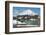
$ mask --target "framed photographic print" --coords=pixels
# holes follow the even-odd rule
[[[45,4],[43,3],[30,2],[24,2],[12,1],[6,1],[5,4],[5,33],[8,34],[21,33],[36,32],[44,32],[45,30]]]

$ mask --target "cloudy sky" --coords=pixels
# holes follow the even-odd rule
[[[40,15],[40,8],[36,8],[26,7],[13,7],[13,16],[17,16],[19,13],[23,13],[23,11],[30,10],[34,13],[38,13],[36,14]]]

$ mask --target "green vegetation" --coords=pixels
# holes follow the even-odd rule
[[[33,21],[35,20],[23,19],[17,19],[17,21],[19,21],[23,23],[24,22],[28,25],[38,25],[39,24],[38,21],[38,20]]]

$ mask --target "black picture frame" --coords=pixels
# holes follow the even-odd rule
[[[13,1],[5,1],[5,33],[7,34],[11,34],[22,33],[27,33],[38,32],[44,32],[45,30],[45,3],[41,3],[31,2],[25,2]],[[29,31],[17,32],[9,32],[9,3],[15,3],[26,4],[34,4],[43,5],[43,13],[44,11],[43,16],[44,14],[43,19],[44,20],[43,23],[44,23],[43,26],[43,30],[35,31]]]

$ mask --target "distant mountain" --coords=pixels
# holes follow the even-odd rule
[[[32,16],[30,15],[19,15],[16,17],[21,17],[28,16]]]
[[[17,15],[15,16],[14,14],[13,17],[19,16],[25,16],[23,15],[28,16],[26,15],[31,16],[37,15],[39,14],[32,11],[33,10],[27,9],[29,10],[25,10],[21,12],[17,13]]]
[[[29,9],[27,10],[26,10],[22,12],[21,12],[17,15],[37,15],[39,14],[35,13]]]
[[[25,19],[26,18],[30,19],[31,18],[38,18],[38,14],[33,12],[30,10],[26,10],[22,12],[20,12],[15,18],[13,15],[13,19],[15,19],[20,18],[20,17]]]

